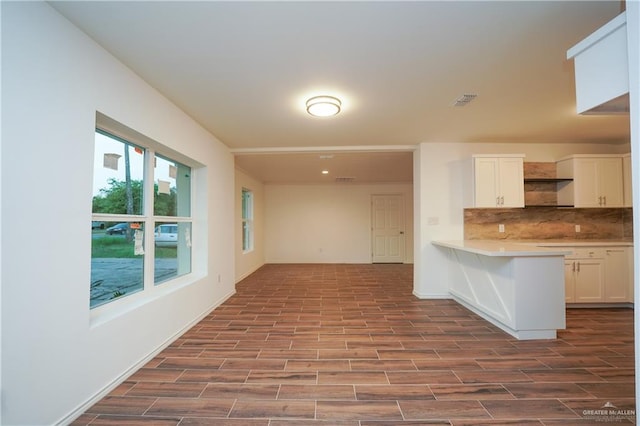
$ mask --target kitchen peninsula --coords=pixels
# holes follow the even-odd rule
[[[450,293],[455,300],[500,328],[520,340],[556,338],[556,330],[565,328],[565,307],[564,256],[571,253],[565,249],[544,247],[501,241],[467,240],[463,241],[434,241],[433,244],[446,251],[450,266]]]

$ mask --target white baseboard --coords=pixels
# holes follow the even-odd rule
[[[424,293],[420,293],[414,290],[412,294],[420,299],[452,299],[452,296],[448,293],[443,293],[445,294],[440,293],[434,294]]]
[[[168,338],[157,348],[149,354],[126,370],[110,383],[97,393],[71,412],[54,424],[63,426],[71,423],[80,416],[88,409],[107,395],[126,380],[134,373],[141,368],[186,332],[232,296],[236,293],[235,287],[231,292],[219,299],[217,303],[207,309],[177,332]]]

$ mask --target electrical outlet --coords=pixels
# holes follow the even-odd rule
[[[505,228],[504,224],[499,224],[498,227],[498,231],[499,233],[503,233],[505,232]]]
[[[577,233],[581,232],[581,226],[579,225],[575,225],[575,232]]]

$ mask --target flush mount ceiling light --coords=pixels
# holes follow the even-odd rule
[[[307,112],[311,115],[319,117],[326,117],[333,116],[339,113],[341,109],[341,102],[338,98],[331,96],[324,95],[320,96],[313,97],[307,100],[306,105]]]
[[[476,94],[467,93],[462,95],[454,101],[453,106],[456,107],[461,107],[465,106],[472,101],[477,97],[477,94]]]

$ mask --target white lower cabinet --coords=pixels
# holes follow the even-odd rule
[[[629,257],[628,253],[631,248],[619,247],[605,249],[605,261],[606,265],[605,272],[605,279],[606,285],[604,299],[605,302],[613,303],[618,302],[632,302],[632,295],[633,281],[630,277],[630,270],[632,275],[632,268],[629,268]]]
[[[565,278],[565,303],[575,303],[575,260],[570,260],[565,258],[565,264],[564,268]]]
[[[602,302],[604,297],[605,277],[605,269],[603,259],[599,258],[595,250],[592,250],[592,255],[583,257],[569,256],[565,258],[565,293],[567,303],[593,303]]]
[[[565,256],[565,297],[566,303],[626,303],[633,302],[633,256],[631,247],[569,247],[568,250],[572,250],[574,254]]]

